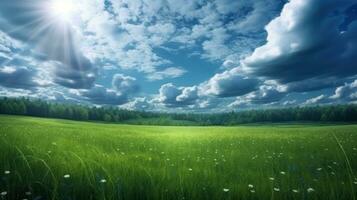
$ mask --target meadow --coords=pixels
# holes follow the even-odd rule
[[[221,127],[186,127],[122,125],[14,116],[0,115],[0,199],[42,199],[85,200],[96,199],[105,200],[118,199],[189,200],[212,199],[216,200],[233,199],[332,199],[355,200],[357,196],[357,125],[268,125]]]

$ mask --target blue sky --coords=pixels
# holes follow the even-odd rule
[[[325,104],[357,103],[357,3],[352,0],[257,0],[253,1],[239,0],[42,0],[1,0],[0,5],[0,96],[40,98],[45,100],[76,103],[100,106],[107,105],[136,110],[179,112],[217,112],[248,109]]]

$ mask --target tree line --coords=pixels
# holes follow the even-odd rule
[[[101,107],[87,106],[76,104],[57,103],[25,98],[5,98],[0,98],[0,114],[23,115],[41,117],[67,119],[83,121],[99,121],[121,123],[160,125],[234,125],[247,123],[282,122],[297,122],[301,121],[312,122],[357,122],[357,105],[353,104],[339,105],[317,106],[295,107],[272,109],[252,110],[222,113],[213,113],[209,114],[205,113],[200,114],[194,113],[162,113],[138,111],[133,111],[121,109],[114,107]]]

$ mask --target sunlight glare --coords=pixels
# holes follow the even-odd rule
[[[52,0],[50,7],[51,13],[56,17],[61,19],[62,20],[68,20],[73,16],[74,12],[76,9],[76,7],[73,1],[74,0]]]

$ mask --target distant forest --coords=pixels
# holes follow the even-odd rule
[[[24,98],[0,98],[0,114],[23,115],[41,117],[67,119],[83,121],[99,121],[119,123],[157,125],[235,125],[249,123],[260,123],[299,122],[357,122],[357,105],[352,104],[344,105],[315,106],[303,107],[294,107],[274,109],[251,110],[235,112],[219,113],[206,114],[188,113],[162,113],[124,110],[113,107],[93,107],[73,104],[57,103],[53,103],[40,100],[35,100]]]

